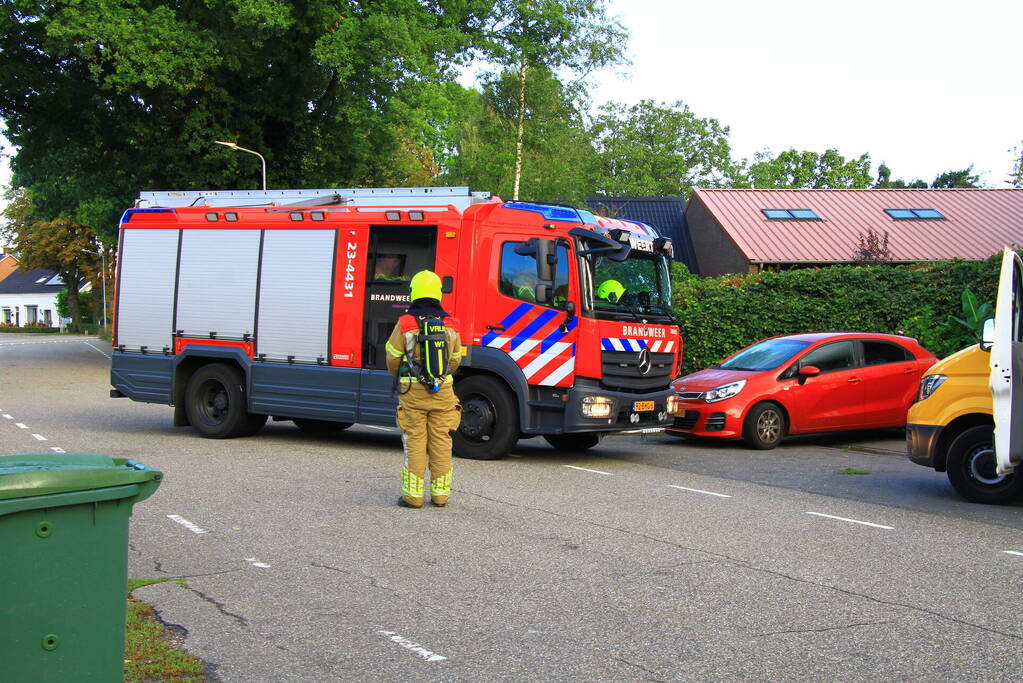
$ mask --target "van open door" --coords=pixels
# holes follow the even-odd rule
[[[994,440],[998,475],[1009,474],[1023,461],[1023,382],[1023,316],[1020,311],[1023,306],[1023,262],[1012,248],[1004,248],[995,312],[994,331],[992,337],[984,341],[991,341],[990,366],[991,370],[989,383],[993,398],[993,412],[995,424]]]

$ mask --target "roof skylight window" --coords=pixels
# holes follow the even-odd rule
[[[885,209],[885,212],[892,218],[898,220],[933,220],[946,218],[938,211],[930,208],[921,208],[919,209]]]
[[[761,209],[765,216],[770,220],[823,220],[816,214],[814,210],[806,208],[794,208],[792,209]]]

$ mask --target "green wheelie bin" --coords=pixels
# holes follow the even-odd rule
[[[0,456],[0,680],[9,683],[123,680],[127,574],[128,523],[134,504],[150,496],[158,487],[163,474],[131,460],[94,454],[51,453]]]

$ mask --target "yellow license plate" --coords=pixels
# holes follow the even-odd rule
[[[655,410],[655,401],[637,401],[633,403],[633,411],[638,412],[651,411]]]

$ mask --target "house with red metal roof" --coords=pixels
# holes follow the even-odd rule
[[[887,262],[902,263],[950,259],[980,260],[988,258],[1006,246],[1023,246],[1023,190],[1015,189],[695,189],[687,203],[685,217],[700,272],[703,276],[862,262],[861,246],[872,232],[880,243],[887,237]]]

